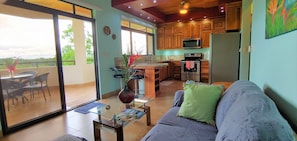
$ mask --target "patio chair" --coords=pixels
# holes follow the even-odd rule
[[[40,75],[39,75],[31,79],[30,78],[30,83],[28,85],[24,86],[24,90],[29,90],[30,92],[31,98],[35,99],[34,98],[34,91],[37,90],[39,94],[40,89],[42,92],[45,100],[46,102],[46,97],[45,95],[44,88],[46,88],[49,94],[50,97],[51,95],[48,85],[48,77],[49,73],[45,73]]]
[[[22,103],[25,103],[25,99],[27,102],[28,100],[23,94],[24,91],[23,86],[24,86],[23,83],[22,83],[18,81],[11,80],[5,79],[6,80],[1,80],[2,86],[2,91],[4,99],[7,99],[7,106],[9,112],[10,109],[9,105],[10,106],[9,102],[11,98],[13,106],[14,104],[14,98],[18,103],[18,98],[16,97],[21,96],[22,98]]]

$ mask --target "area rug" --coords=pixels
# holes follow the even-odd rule
[[[174,83],[171,81],[163,81],[159,84],[163,86],[168,86]]]
[[[95,107],[101,107],[105,106],[105,104],[97,102],[94,102],[87,104],[76,109],[73,111],[84,114],[88,114],[90,111],[89,110]]]

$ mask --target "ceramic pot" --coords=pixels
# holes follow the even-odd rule
[[[133,91],[129,89],[127,85],[125,85],[123,89],[119,92],[118,96],[121,102],[125,104],[127,104],[131,103],[134,99],[134,93]]]

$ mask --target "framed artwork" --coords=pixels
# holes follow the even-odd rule
[[[297,1],[295,0],[266,0],[266,30],[265,28],[266,39],[267,39],[286,33],[297,29]]]

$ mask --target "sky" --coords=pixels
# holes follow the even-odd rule
[[[21,17],[14,16],[10,15],[0,14],[0,58],[23,58],[30,59],[43,57],[44,58],[50,58],[55,56],[55,43],[53,25],[53,21],[49,19],[32,19]]]

